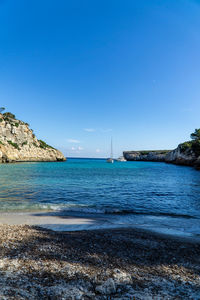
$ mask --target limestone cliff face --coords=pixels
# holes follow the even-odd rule
[[[165,161],[166,153],[167,152],[157,151],[124,151],[123,154],[124,158],[129,161],[154,161],[163,162]]]
[[[32,130],[30,129],[28,124],[21,121],[15,119],[14,115],[10,114],[0,114],[0,162],[5,162],[36,161],[65,161],[66,159],[62,153],[48,145],[44,142],[37,139]]]
[[[199,169],[200,169],[200,156],[197,156],[193,150],[191,148],[183,149],[182,144],[180,144],[177,148],[171,151],[127,151],[123,152],[124,158],[128,161],[150,161],[163,162],[176,164],[183,165],[194,166]]]
[[[169,163],[173,163],[183,165],[191,165],[191,166],[195,164],[195,163],[198,158],[192,150],[193,149],[187,149],[184,151],[182,150],[181,143],[175,150],[168,152],[165,158],[165,161]]]

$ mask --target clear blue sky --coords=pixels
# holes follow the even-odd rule
[[[113,138],[115,156],[119,156],[123,150],[154,149],[168,149],[175,148],[177,144],[188,139],[191,132],[200,125],[200,1],[184,0],[140,0],[72,0],[41,0],[0,0],[0,106],[4,106],[19,118],[29,123],[39,138],[60,149],[68,156],[108,157],[110,150],[110,139]]]

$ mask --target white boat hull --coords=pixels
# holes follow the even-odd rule
[[[107,163],[114,163],[114,160],[112,158],[108,158],[107,161]]]
[[[126,162],[126,159],[125,158],[121,156],[122,157],[120,157],[116,160],[119,162]]]

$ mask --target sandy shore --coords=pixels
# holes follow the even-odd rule
[[[142,229],[163,234],[179,237],[184,237],[190,239],[195,240],[200,242],[200,223],[199,219],[193,218],[185,218],[165,216],[132,215],[114,214],[99,214],[74,212],[62,211],[49,211],[15,212],[0,212],[0,225],[6,224],[9,225],[24,225],[39,226],[45,229],[57,231],[74,231],[119,228],[133,228]]]
[[[70,231],[88,229],[95,229],[100,227],[104,223],[104,219],[93,216],[88,217],[69,215],[65,213],[60,212],[46,211],[41,212],[34,211],[36,212],[0,212],[0,225],[6,224],[9,225],[27,225],[40,226],[46,229],[50,229],[56,231]]]
[[[117,229],[86,231],[64,232],[56,232],[26,225],[0,225],[0,299],[130,299],[200,299],[200,243],[177,239],[134,229]]]

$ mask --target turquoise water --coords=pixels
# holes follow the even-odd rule
[[[72,211],[86,213],[137,214],[178,216],[200,218],[200,173],[193,168],[171,165],[162,163],[140,162],[116,162],[113,164],[108,164],[103,160],[81,159],[70,159],[66,162],[54,163],[30,163],[4,164],[0,165],[0,211],[7,211],[42,210],[46,209]]]
[[[103,160],[87,159],[70,159],[66,162],[54,163],[32,163],[0,164],[0,212],[26,214],[31,211],[31,215],[40,213],[45,216],[58,216],[62,219],[70,216],[89,218],[91,225],[73,225],[69,226],[61,225],[57,226],[49,224],[45,227],[61,230],[73,230],[133,226],[162,232],[187,236],[195,235],[199,237],[200,231],[200,172],[190,167],[178,166],[163,163],[143,162],[116,162],[110,165]]]

